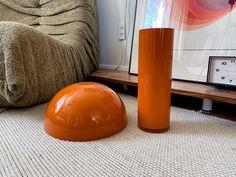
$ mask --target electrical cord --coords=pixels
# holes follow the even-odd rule
[[[113,69],[116,70],[122,65],[122,64],[124,60],[125,57],[126,59],[127,51],[128,41],[130,33],[129,31],[130,29],[130,15],[131,7],[131,3],[130,1],[132,0],[126,0],[125,5],[125,27],[126,32],[127,36],[126,34],[125,44],[123,45],[121,57],[119,64]],[[128,12],[128,19],[127,16],[127,10]],[[126,25],[128,22],[128,26]]]

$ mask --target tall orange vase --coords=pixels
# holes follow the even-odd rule
[[[143,29],[139,31],[139,54],[138,77],[138,124],[139,128],[145,131],[152,132],[163,132],[168,130],[170,125],[170,106],[171,86],[172,64],[173,43],[174,35],[174,30],[170,28],[152,28],[150,29]]]

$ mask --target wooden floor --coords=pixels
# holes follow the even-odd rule
[[[204,98],[216,101],[234,104],[236,104],[236,90],[233,90],[221,89],[211,86],[203,84],[180,81],[174,81],[176,80],[172,81],[172,93],[189,96],[200,98]],[[105,70],[98,70],[91,74],[90,79],[90,80],[103,81],[117,83],[134,86],[137,86],[138,82],[138,76],[132,75],[130,75],[126,72],[121,71]]]

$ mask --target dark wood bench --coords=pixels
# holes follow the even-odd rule
[[[189,96],[194,97],[216,101],[233,104],[236,104],[236,91],[234,90],[229,90],[207,85],[199,83],[194,83],[182,81],[178,81],[174,80],[172,82],[172,93]],[[105,70],[98,70],[96,71],[90,75],[90,80],[101,81],[111,82],[116,83],[133,86],[137,86],[138,84],[138,76],[133,75],[129,75],[128,73],[123,71]]]

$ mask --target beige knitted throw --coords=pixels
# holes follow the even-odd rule
[[[0,107],[11,107],[15,106],[19,107],[32,105],[49,100],[54,94],[62,88],[68,85],[85,79],[97,66],[98,45],[97,36],[97,25],[96,4],[96,0],[0,0]]]

